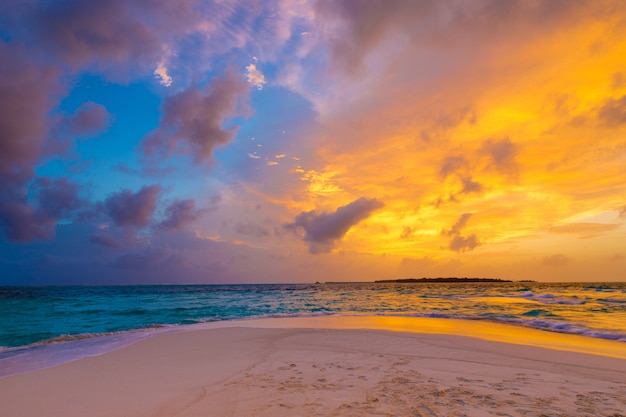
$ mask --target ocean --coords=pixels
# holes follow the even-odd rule
[[[159,332],[184,330],[192,325],[217,321],[274,317],[292,317],[322,315],[382,315],[428,317],[490,321],[623,342],[626,350],[626,283],[591,283],[485,282],[480,283],[360,283],[224,285],[87,286],[65,287],[0,287],[0,377],[46,367],[120,347]]]

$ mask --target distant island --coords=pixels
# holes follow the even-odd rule
[[[489,282],[496,282],[500,283],[505,282],[513,282],[510,280],[504,280],[496,278],[468,278],[446,277],[439,278],[409,278],[403,279],[381,280],[377,280],[373,282],[378,283],[466,283]]]

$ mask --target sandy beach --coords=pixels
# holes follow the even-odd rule
[[[0,378],[0,414],[4,417],[67,417],[320,416],[626,416],[626,354],[623,343],[549,333],[516,327],[434,319],[343,317],[273,319],[218,323],[199,330],[159,334],[121,349],[32,372]]]

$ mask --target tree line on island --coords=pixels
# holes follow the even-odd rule
[[[462,278],[456,277],[441,277],[437,278],[408,278],[402,279],[380,280],[373,281],[376,283],[465,283],[488,282],[496,282],[500,283],[505,282],[513,282],[510,280],[505,280],[497,278],[470,278],[466,277]]]
[[[523,280],[515,281],[496,278],[458,277],[449,277],[427,278],[408,278],[400,279],[376,280],[372,282],[360,281],[328,281],[323,284],[355,284],[378,283],[414,283],[418,284],[423,283],[509,283],[513,282],[526,283],[534,283],[534,280]],[[314,284],[321,284],[319,281]]]

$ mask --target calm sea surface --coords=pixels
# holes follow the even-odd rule
[[[24,359],[28,358],[28,369],[34,369],[121,346],[154,333],[186,325],[207,322],[249,318],[324,315],[390,315],[481,320],[519,325],[550,331],[574,334],[626,342],[626,283],[523,283],[464,283],[394,284],[356,283],[352,284],[234,285],[113,286],[109,287],[0,287],[0,376],[27,370]]]

